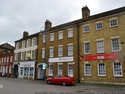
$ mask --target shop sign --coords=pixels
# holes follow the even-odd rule
[[[49,62],[69,62],[73,61],[73,57],[61,57],[57,58],[49,58]]]
[[[86,60],[103,60],[116,59],[118,58],[118,54],[101,54],[97,55],[90,55],[86,56]]]

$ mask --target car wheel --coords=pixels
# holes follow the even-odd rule
[[[66,82],[62,82],[62,85],[65,86],[66,86]]]
[[[46,82],[49,84],[51,84],[51,82],[49,81]]]

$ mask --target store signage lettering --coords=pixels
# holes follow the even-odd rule
[[[90,55],[86,56],[86,60],[104,60],[113,59],[117,59],[118,58],[118,54],[100,54],[98,55]]]
[[[62,57],[58,58],[49,58],[49,62],[68,62],[73,61],[73,57]]]

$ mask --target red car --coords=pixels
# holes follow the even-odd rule
[[[59,74],[59,75],[52,77],[47,78],[46,82],[48,83],[46,84],[62,84],[63,86],[67,85],[71,85],[75,83],[75,78],[73,77],[68,76],[63,74]]]

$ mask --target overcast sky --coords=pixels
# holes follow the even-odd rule
[[[24,31],[28,31],[30,35],[40,31],[40,29],[44,27],[44,23],[46,20],[47,19],[51,21],[52,23],[52,27],[72,21],[77,20],[82,18],[81,8],[85,5],[86,5],[89,7],[90,11],[90,15],[92,15],[100,13],[114,9],[125,6],[125,0],[0,0],[0,44],[8,42],[10,44],[14,46],[15,45],[14,42],[15,41],[22,38],[23,34]]]

